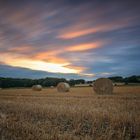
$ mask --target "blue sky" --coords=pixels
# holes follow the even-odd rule
[[[49,76],[71,78],[77,78],[94,79],[98,77],[106,77],[119,75],[123,76],[140,75],[140,15],[139,0],[105,0],[107,1],[99,0],[55,0],[25,0],[21,1],[17,0],[1,0],[0,3],[0,76],[8,77],[31,78],[41,78]]]

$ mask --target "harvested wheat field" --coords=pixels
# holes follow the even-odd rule
[[[0,139],[3,140],[130,140],[134,139],[136,140],[140,139],[140,86],[124,86],[120,87],[114,87],[114,95],[96,95],[91,87],[72,88],[67,94],[59,93],[56,88],[44,89],[39,92],[33,91],[30,89],[4,89],[0,91]]]

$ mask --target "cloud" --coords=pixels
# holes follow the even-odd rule
[[[11,66],[18,67],[29,68],[33,70],[39,70],[51,72],[67,73],[77,73],[81,70],[71,69],[73,68],[68,68],[65,66],[69,65],[69,63],[65,64],[61,63],[63,64],[59,64],[46,62],[39,60],[34,60],[27,58],[21,57],[20,55],[16,55],[16,53],[14,56],[10,56],[12,55],[8,53],[6,54],[2,54],[4,55],[0,56],[0,58],[2,61],[4,63]],[[2,57],[6,58],[2,60]]]
[[[111,74],[123,73],[121,74],[140,73],[134,68],[140,69],[139,58],[140,30],[140,17],[138,13],[140,13],[139,5],[139,1],[109,1],[97,1],[99,0],[91,1],[62,1],[64,0],[56,1],[47,1],[41,0],[37,1],[27,0],[20,2],[16,0],[10,1],[1,0],[0,3],[0,62],[12,66],[24,67],[36,70],[43,70],[51,72],[63,72],[67,73],[71,72],[75,74],[88,75],[94,78],[97,76],[102,76],[106,73]]]
[[[70,63],[64,58],[56,56],[63,51],[61,50],[53,50],[49,51],[41,52],[37,53],[33,56],[35,59],[42,60],[52,63],[59,63],[57,64],[62,63],[60,64],[64,63],[65,64]]]
[[[71,63],[71,59],[64,56],[63,54],[65,53],[66,55],[72,52],[84,52],[88,51],[92,49],[95,49],[101,47],[101,45],[104,43],[99,42],[95,42],[93,43],[86,43],[74,45],[68,46],[63,46],[63,49],[60,49],[58,50],[54,48],[54,49],[46,51],[44,50],[43,52],[39,52],[33,55],[32,58],[37,60],[41,60],[52,63],[65,64],[66,64],[66,65]]]
[[[13,52],[16,53],[14,52],[19,53],[27,53],[33,51],[33,47],[31,46],[25,45],[20,46],[11,48],[8,49],[9,52]]]
[[[57,36],[59,37],[57,38],[70,39],[82,36],[86,35],[97,32],[98,30],[94,28],[95,29],[88,28],[90,29],[84,29],[77,31],[72,31],[74,32],[70,31],[64,31],[68,33],[63,33]]]
[[[86,43],[84,44],[75,45],[70,47],[69,48],[68,46],[66,50],[71,52],[84,51],[97,48],[100,47],[99,43]]]
[[[90,79],[91,77],[83,75],[76,74],[72,74],[58,73],[54,73],[42,71],[28,69],[26,68],[17,67],[7,66],[9,65],[0,64],[0,77],[5,77],[20,78],[30,78],[34,79],[49,77],[56,77],[70,79],[79,79],[87,77],[87,79]]]
[[[93,25],[94,27],[87,27],[89,28],[85,27],[90,24],[91,24],[90,26],[93,24],[91,20],[91,23],[87,23],[86,21],[85,26],[84,28],[84,26],[82,27],[80,26],[80,22],[76,24],[78,24],[78,26],[76,25],[74,25],[69,28],[69,27],[62,30],[58,36],[57,36],[58,38],[67,39],[71,39],[79,37],[84,36],[91,34],[95,34],[101,32],[99,33],[104,32],[108,32],[122,29],[130,26],[130,27],[132,26],[134,21],[136,19],[135,15],[134,17],[124,17],[123,19],[113,20],[113,21],[102,24],[100,23]],[[79,26],[81,27],[78,27]]]

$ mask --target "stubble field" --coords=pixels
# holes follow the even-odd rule
[[[114,95],[96,95],[92,89],[92,87],[71,88],[71,91],[68,93],[58,93],[55,88],[53,89],[43,89],[41,92],[33,91],[30,89],[6,89],[0,90],[0,139],[3,140],[129,140],[133,139],[138,140],[140,139],[140,86],[124,86],[120,87],[115,87],[114,91]]]

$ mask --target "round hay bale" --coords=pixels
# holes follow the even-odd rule
[[[69,84],[64,82],[60,82],[57,86],[57,87],[58,92],[69,92],[70,88],[70,85]]]
[[[105,94],[112,94],[113,92],[113,84],[111,80],[107,78],[100,78],[98,79],[94,82],[93,87],[94,91],[98,94],[104,95]]]
[[[32,88],[32,90],[37,91],[41,91],[42,90],[42,86],[40,85],[33,85]]]

